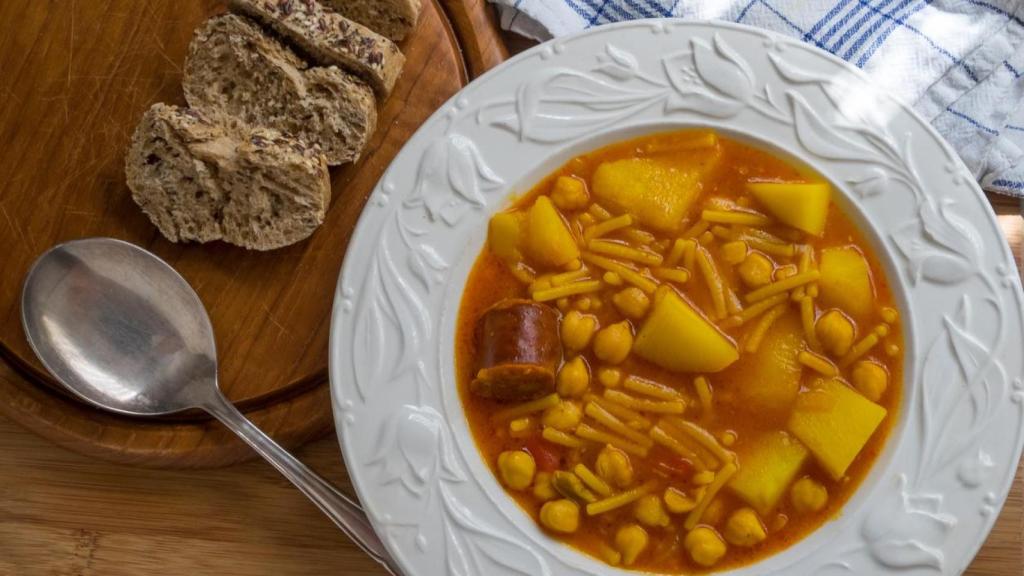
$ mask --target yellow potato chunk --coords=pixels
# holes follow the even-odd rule
[[[566,211],[571,211],[580,210],[588,204],[589,200],[589,193],[587,192],[586,185],[582,180],[569,176],[561,176],[556,179],[550,195],[552,201],[557,208]]]
[[[858,248],[851,246],[824,249],[821,253],[819,286],[821,304],[830,307],[836,307],[857,318],[864,318],[874,310],[875,293],[868,263]]]
[[[634,524],[628,524],[619,529],[616,533],[614,542],[617,550],[621,553],[623,565],[632,565],[638,557],[647,547],[649,540],[648,534],[641,526]]]
[[[798,396],[788,422],[787,429],[807,447],[826,471],[836,480],[841,479],[849,466],[887,414],[886,409],[872,402],[836,379],[819,379]]]
[[[652,229],[664,232],[677,232],[690,207],[701,191],[700,179],[707,168],[697,165],[683,169],[651,158],[632,158],[601,163],[592,176],[592,191],[598,202],[619,213],[630,213],[641,224]]]
[[[762,516],[768,516],[775,507],[804,463],[808,455],[807,449],[793,437],[783,431],[775,431],[760,437],[739,452],[739,469],[729,482],[728,487]]]
[[[796,511],[803,514],[818,512],[824,508],[828,501],[828,492],[825,486],[809,477],[804,477],[795,482],[792,487],[790,493],[790,501]]]
[[[523,490],[531,486],[536,468],[535,459],[528,453],[521,450],[504,451],[499,455],[497,463],[500,477],[507,487],[514,490]]]
[[[815,236],[821,236],[825,227],[831,195],[831,186],[825,182],[798,183],[750,182],[745,186],[753,197],[781,222]]]
[[[726,541],[730,544],[742,547],[751,547],[765,540],[767,536],[766,529],[761,519],[754,510],[748,507],[743,507],[733,512],[729,517],[723,530]]]
[[[885,367],[875,362],[868,360],[863,360],[856,363],[853,368],[851,375],[851,379],[855,388],[871,401],[878,402],[884,394],[887,388],[889,375]]]
[[[727,548],[720,535],[713,529],[707,526],[698,526],[687,534],[684,540],[684,547],[690,555],[694,562],[705,567],[714,566],[724,555]]]
[[[541,525],[550,530],[562,533],[573,533],[579,528],[579,506],[574,502],[567,499],[560,499],[545,503],[541,508],[539,516]]]
[[[736,391],[739,406],[749,412],[781,420],[786,417],[799,391],[803,367],[798,360],[798,354],[804,347],[803,331],[797,313],[787,312],[772,325],[755,352],[744,355],[736,366],[746,376]]]
[[[655,302],[651,311],[636,338],[633,348],[637,355],[663,368],[678,372],[719,372],[735,362],[740,357],[735,343],[721,332],[674,291],[669,290]]]
[[[580,251],[575,238],[561,215],[547,196],[539,196],[528,211],[523,236],[523,250],[531,262],[541,267],[553,268],[562,266],[579,257]]]
[[[488,244],[491,251],[499,257],[508,261],[518,261],[522,260],[520,245],[525,218],[525,213],[518,211],[513,212],[502,212],[494,215],[489,222],[488,233]]]
[[[601,360],[610,364],[619,364],[628,356],[633,345],[633,338],[632,329],[627,320],[611,325],[599,331],[594,339],[593,350],[596,357]]]

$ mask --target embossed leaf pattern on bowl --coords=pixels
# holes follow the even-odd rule
[[[512,538],[505,536],[479,520],[453,496],[448,485],[465,482],[467,478],[454,453],[450,433],[442,415],[430,407],[403,405],[381,424],[376,448],[366,466],[377,471],[380,486],[399,485],[404,489],[392,495],[395,511],[380,521],[394,530],[412,532],[417,547],[421,552],[430,549],[434,540],[443,539],[446,573],[455,576],[472,576],[501,573],[529,576],[546,576],[550,573],[547,563],[535,551]]]
[[[393,404],[379,426],[379,443],[367,463],[384,486],[401,486],[402,497],[386,507],[406,513],[377,519],[384,528],[413,532],[416,547],[425,554],[442,552],[446,574],[549,574],[549,562],[561,562],[566,572],[581,573],[509,516],[511,529],[493,526],[459,498],[472,480],[452,448],[452,427],[434,407],[444,404],[439,370],[428,360],[439,337],[440,287],[451,281],[454,254],[431,243],[433,237],[459,226],[469,214],[491,211],[524,168],[495,157],[479,142],[511,137],[522,146],[545,147],[572,142],[620,126],[637,116],[657,114],[668,120],[773,124],[778,133],[788,133],[798,152],[828,166],[835,181],[847,186],[864,210],[897,194],[910,194],[914,207],[905,222],[886,231],[896,254],[903,258],[913,300],[918,293],[943,294],[942,321],[926,340],[914,371],[919,376],[907,426],[921,425],[924,439],[918,458],[899,459],[872,498],[871,508],[845,536],[851,547],[801,561],[801,570],[876,573],[909,570],[946,572],[951,565],[946,549],[958,527],[977,524],[949,510],[949,479],[963,487],[985,512],[997,501],[991,470],[1020,453],[1024,394],[1018,379],[1011,397],[1017,405],[1017,436],[1009,456],[1004,445],[987,445],[988,427],[1009,391],[1002,347],[1008,336],[1002,322],[995,330],[971,317],[981,306],[1002,317],[1020,309],[1019,286],[999,250],[983,251],[980,232],[950,204],[923,191],[910,131],[894,134],[885,114],[845,98],[854,87],[886,106],[899,107],[876,93],[855,72],[833,63],[831,73],[780,54],[808,50],[788,40],[722,25],[701,24],[675,44],[687,47],[640,57],[624,43],[603,42],[601,51],[573,61],[551,60],[572,42],[551,44],[521,57],[531,68],[513,88],[473,101],[471,91],[439,114],[444,125],[418,150],[415,179],[395,190],[389,174],[376,197],[385,214],[372,234],[372,255],[360,279],[348,342],[355,394],[348,415],[371,402],[388,407],[391,398],[415,398],[417,405]],[[739,49],[731,41],[745,34],[756,36],[765,50]],[[655,36],[666,33],[666,25],[637,23],[617,27],[649,30]],[[963,170],[946,148],[948,166]],[[385,205],[392,193],[403,198],[400,204]]]

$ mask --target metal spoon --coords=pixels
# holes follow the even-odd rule
[[[22,295],[22,319],[28,341],[46,368],[69,390],[88,403],[113,412],[133,416],[158,416],[195,408],[209,412],[239,436],[305,494],[362,550],[394,574],[401,574],[360,507],[288,453],[243,416],[218,389],[216,351],[212,327],[201,300],[182,277],[163,260],[136,245],[107,237],[73,241],[54,247],[39,258],[27,276]]]

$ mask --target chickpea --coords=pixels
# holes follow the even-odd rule
[[[647,532],[640,526],[636,524],[629,524],[622,527],[616,532],[615,539],[615,547],[622,555],[622,563],[628,566],[633,564],[641,553],[646,549],[649,539]]]
[[[606,271],[601,278],[605,281],[604,282],[612,286],[620,286],[624,283],[621,277],[617,272]]]
[[[751,547],[765,540],[767,536],[765,527],[757,513],[750,508],[744,507],[733,512],[726,522],[724,530],[724,538],[732,545],[744,547]]]
[[[599,555],[608,565],[616,566],[620,564],[622,559],[622,556],[620,552],[614,548],[602,542],[599,546]]]
[[[560,176],[556,181],[550,195],[552,203],[561,210],[569,211],[573,211],[581,209],[586,206],[589,201],[589,195],[584,182],[576,178],[568,176]]]
[[[533,488],[533,494],[537,499],[546,502],[555,498],[559,495],[555,490],[551,482],[552,475],[548,472],[537,472],[534,479]]]
[[[820,483],[809,477],[803,477],[793,484],[790,490],[790,497],[792,505],[796,511],[804,514],[809,513],[817,512],[824,508],[828,500],[828,492],[826,487]]]
[[[503,451],[499,456],[497,461],[500,477],[507,487],[514,490],[523,490],[531,485],[536,469],[536,464],[533,456],[523,450]]]
[[[631,327],[628,321],[623,321],[607,327],[598,331],[594,339],[593,350],[598,359],[611,364],[618,364],[625,360],[629,354],[633,343],[633,336]]]
[[[751,252],[746,257],[737,267],[737,271],[741,279],[748,287],[753,288],[761,287],[770,283],[774,269],[774,265],[768,257],[758,252]]]
[[[582,410],[578,403],[566,400],[562,400],[557,404],[546,410],[542,417],[542,425],[564,431],[575,429],[582,419]]]
[[[689,497],[683,492],[676,488],[670,487],[665,490],[663,495],[663,499],[668,510],[674,514],[680,514],[692,511],[697,506],[697,499]]]
[[[564,397],[575,397],[582,396],[586,391],[589,386],[590,380],[589,368],[584,360],[581,356],[577,356],[564,364],[559,372],[556,386],[558,394]]]
[[[606,367],[602,367],[597,370],[597,379],[602,385],[608,388],[614,388],[618,387],[622,379],[622,374],[619,369]]]
[[[595,467],[597,475],[607,482],[619,488],[625,488],[633,482],[633,469],[628,455],[620,449],[607,444],[600,452],[596,458]]]
[[[650,299],[640,288],[634,287],[627,287],[612,296],[612,302],[615,306],[625,317],[636,320],[643,318],[646,314],[650,306]]]
[[[634,516],[639,523],[651,527],[666,527],[670,522],[670,518],[666,512],[661,500],[658,496],[653,494],[641,497],[634,506]]]
[[[722,498],[715,498],[708,504],[702,517],[702,521],[709,526],[717,526],[721,524],[725,513],[725,504]],[[701,491],[707,487],[700,487]]]
[[[578,529],[579,523],[579,506],[574,502],[567,499],[560,499],[545,503],[541,508],[539,516],[541,525],[552,531],[563,533],[573,533]]]
[[[845,356],[851,349],[854,339],[854,323],[837,309],[831,309],[818,319],[815,326],[817,337],[827,351],[837,357]]]
[[[684,547],[690,555],[694,562],[705,567],[713,566],[723,557],[726,551],[726,545],[719,534],[714,529],[707,526],[698,526],[687,534],[684,540]]]
[[[577,352],[584,350],[590,343],[594,335],[598,328],[597,318],[591,315],[587,315],[575,310],[567,312],[562,320],[561,327],[561,335],[563,344],[568,351]]]
[[[731,241],[722,245],[721,252],[723,260],[729,264],[734,265],[740,264],[747,257],[747,246],[745,242],[741,241]]]
[[[880,314],[884,322],[890,324],[894,324],[898,321],[899,317],[898,311],[894,308],[890,307],[885,307],[881,309]]]
[[[884,394],[887,388],[889,375],[885,367],[875,362],[868,360],[862,360],[855,364],[852,371],[851,377],[854,387],[859,391],[867,398],[874,402],[878,402]]]
[[[509,423],[509,435],[514,438],[522,438],[531,435],[534,429],[534,423],[532,418],[528,417],[513,419]]]

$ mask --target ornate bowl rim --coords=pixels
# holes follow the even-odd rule
[[[707,126],[768,145],[811,166],[834,182],[840,198],[874,245],[900,303],[907,345],[901,415],[884,451],[841,515],[785,551],[728,573],[961,573],[988,534],[1012,482],[1024,439],[1024,360],[1016,353],[1024,339],[1024,299],[1012,256],[988,203],[965,166],[945,142],[908,107],[876,89],[859,69],[821,50],[771,32],[732,23],[656,19],[607,25],[537,46],[495,68],[453,96],[407,142],[373,192],[354,232],[338,282],[331,325],[330,380],[339,441],[352,481],[378,533],[408,574],[625,574],[547,538],[497,484],[470,436],[454,381],[454,325],[464,281],[483,242],[487,220],[508,198],[577,153],[632,135],[673,127]]]

